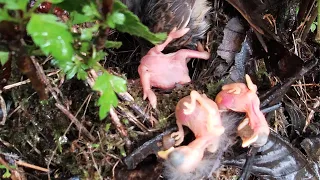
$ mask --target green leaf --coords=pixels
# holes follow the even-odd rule
[[[5,169],[5,173],[1,176],[4,178],[10,178],[11,176],[11,174],[9,170],[6,166],[2,165],[0,165],[0,169]],[[12,167],[12,166],[11,165],[11,167]]]
[[[117,49],[121,47],[122,46],[122,42],[118,41],[109,41],[109,40],[105,42],[105,47],[108,48],[116,48]]]
[[[5,65],[9,58],[9,52],[0,51],[0,61],[2,66]]]
[[[113,76],[113,74],[109,79],[110,82],[112,86],[114,91],[118,93],[127,91],[126,80],[123,79],[117,76]]]
[[[92,18],[93,19],[95,17],[100,19],[101,17],[100,13],[99,13],[95,4],[93,3],[88,4],[90,5],[85,5],[82,10],[83,13],[87,16]]]
[[[86,22],[91,22],[95,20],[93,18],[77,12],[75,11],[74,11],[70,13],[70,20],[72,25],[79,24]]]
[[[78,79],[83,80],[87,79],[87,72],[83,69],[82,68],[78,70],[77,77]]]
[[[11,173],[10,173],[9,169],[6,168],[6,170],[4,174],[1,176],[4,178],[10,178],[11,177]]]
[[[56,59],[60,61],[70,61],[73,55],[73,45],[72,47],[73,38],[71,34],[68,30],[66,24],[56,21],[58,20],[56,16],[49,14],[32,14],[31,18],[27,26],[27,31],[31,36],[36,45],[38,45],[41,49],[46,55],[51,54]]]
[[[92,56],[88,61],[88,65],[89,67],[93,67],[95,64],[106,56],[106,53],[101,50],[97,52],[96,52],[95,48],[92,54]]]
[[[108,132],[110,130],[111,124],[109,123],[107,123],[105,127],[105,131]]]
[[[17,10],[19,10],[26,11],[28,2],[30,1],[28,0],[0,0],[1,5],[2,4],[6,4],[4,5],[4,9]]]
[[[313,32],[316,30],[317,26],[317,22],[313,22],[310,27],[310,31]]]
[[[120,23],[115,23],[115,27],[118,31],[127,33],[146,39],[152,43],[157,44],[161,42],[166,39],[166,33],[152,33],[146,26],[141,23],[138,17],[127,9],[125,5],[118,0],[114,1],[113,11],[111,15],[110,15],[111,17],[113,13],[117,13],[121,12],[124,16],[124,22]],[[109,21],[107,18],[107,25]]]
[[[8,20],[12,19],[9,15],[6,9],[4,9],[0,8],[0,22],[6,20]]]
[[[108,112],[110,111],[111,107],[116,107],[118,104],[118,100],[116,94],[111,90],[107,91],[105,91],[100,97],[98,101],[98,105],[100,106],[99,111],[99,117],[101,120],[105,118],[106,117]]]
[[[111,28],[115,28],[115,27],[117,24],[122,25],[123,25],[125,21],[125,17],[123,13],[117,12],[113,12],[112,14],[108,16],[107,21],[108,26]]]
[[[47,2],[51,2],[53,4],[57,4],[63,2],[65,0],[50,0]]]
[[[90,48],[90,43],[88,42],[83,42],[81,43],[80,52],[82,52],[87,53]]]
[[[78,70],[77,66],[73,66],[72,69],[66,72],[67,74],[66,78],[69,80],[70,79],[74,77],[78,71]]]
[[[82,10],[83,6],[84,6],[90,3],[92,1],[90,0],[77,0],[76,2],[73,0],[64,0],[64,1],[58,4],[55,5],[69,12],[71,12],[76,11],[80,13],[81,11],[82,13]]]
[[[94,90],[101,92],[101,95],[98,101],[98,105],[100,106],[99,111],[99,115],[100,119],[104,119],[107,115],[107,114],[110,110],[111,107],[116,107],[118,103],[118,99],[114,91],[117,91],[127,89],[122,87],[124,82],[120,80],[113,75],[110,74],[106,72],[105,73],[97,78],[95,83],[93,87],[93,91]]]
[[[90,41],[92,39],[93,35],[93,33],[97,32],[99,27],[99,25],[94,25],[94,26],[89,28],[85,28],[81,30],[81,34],[80,39],[86,41]]]

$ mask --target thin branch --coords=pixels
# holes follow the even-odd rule
[[[55,106],[61,110],[71,121],[72,122],[76,125],[79,131],[83,131],[84,135],[88,138],[91,140],[89,141],[95,141],[95,139],[90,133],[80,122],[67,108],[66,110],[66,107],[61,104],[57,103],[55,103]]]

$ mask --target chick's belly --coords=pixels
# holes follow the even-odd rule
[[[176,117],[179,121],[182,124],[188,127],[195,135],[196,136],[200,136],[207,133],[208,116],[207,111],[205,111],[198,103],[193,113],[189,114],[185,114],[183,109],[185,108],[182,104],[182,107],[177,111],[176,112]]]
[[[152,79],[150,80],[153,82],[151,82],[153,86],[165,89],[170,89],[174,88],[177,83],[180,83],[185,80],[184,79],[185,74],[184,73],[180,71],[171,70],[165,73],[154,73],[154,71],[151,75]]]

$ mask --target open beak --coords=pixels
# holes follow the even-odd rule
[[[174,147],[170,147],[170,148],[164,151],[160,151],[157,153],[160,158],[161,156],[161,158],[166,160],[167,159],[169,154],[174,150]]]

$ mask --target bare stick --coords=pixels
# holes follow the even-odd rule
[[[7,115],[7,110],[5,101],[0,93],[0,105],[2,112],[3,117],[2,118],[2,122],[1,120],[0,125],[4,125],[6,121]]]
[[[62,105],[58,103],[55,103],[56,107],[60,109],[72,122],[76,125],[79,131],[81,131],[81,129],[86,136],[88,138],[92,141],[95,141],[95,139],[90,133],[80,122],[71,112]]]
[[[19,160],[15,162],[17,163],[15,164],[26,167],[40,171],[47,172],[49,172],[49,169],[48,169],[38,166],[31,164],[28,163],[20,160]]]

